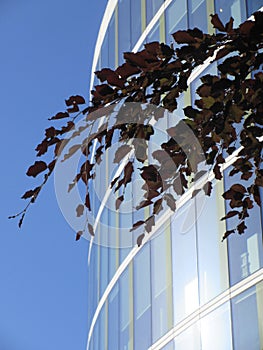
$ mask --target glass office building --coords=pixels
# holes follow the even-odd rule
[[[262,233],[262,209],[255,205],[247,222],[248,228],[244,235],[232,235],[221,243],[222,236],[230,223],[220,220],[228,209],[228,205],[221,196],[225,189],[238,180],[234,177],[228,177],[228,163],[226,163],[224,181],[219,182],[213,181],[214,190],[204,205],[198,196],[193,199],[186,194],[181,199],[175,214],[163,213],[153,238],[138,248],[132,238],[130,247],[119,249],[91,242],[89,262],[89,328],[87,350],[155,350],[159,349],[172,350],[263,350],[263,256]],[[263,6],[263,0],[109,0],[101,26],[94,55],[93,72],[105,67],[114,68],[123,63],[122,52],[141,50],[145,43],[157,40],[169,44],[172,40],[171,34],[177,30],[198,27],[207,32],[212,33],[213,29],[210,23],[210,14],[217,12],[224,23],[232,16],[237,25]],[[117,241],[125,222],[131,227],[134,217],[125,217],[108,208],[116,206],[111,203],[104,207],[102,202],[97,202],[97,210],[102,220],[98,223],[95,234],[100,235],[100,231],[107,230],[106,235],[115,235]],[[108,168],[112,162],[109,155],[103,177],[99,179],[101,196],[106,192],[112,172]],[[189,90],[181,99],[181,105],[188,105],[193,100],[198,81],[198,77],[193,81]],[[200,73],[216,73],[217,69],[213,64]],[[91,85],[98,84],[97,78],[92,75]]]

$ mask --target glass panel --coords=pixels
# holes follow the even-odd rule
[[[152,341],[154,342],[164,334],[171,328],[172,324],[171,305],[172,305],[171,286],[171,248],[169,227],[163,228],[162,232],[158,232],[158,235],[151,240],[151,265],[152,269],[151,273],[152,285]]]
[[[231,16],[234,18],[234,24],[235,28],[237,26],[247,18],[246,9],[246,1],[244,0],[217,0],[219,1],[215,1],[215,9],[219,16],[221,20],[224,24],[228,22]],[[248,0],[247,3],[250,3],[254,1]]]
[[[105,303],[101,310],[97,323],[99,322],[99,349],[102,350],[108,350],[107,337],[108,339],[108,332],[107,334],[108,328],[106,314],[106,305]]]
[[[108,344],[109,350],[115,350],[119,349],[119,332],[120,328],[118,327],[120,326],[119,319],[119,304],[118,300],[119,288],[118,282],[112,290],[109,296],[108,303],[108,333],[109,335],[108,340]]]
[[[185,204],[183,208],[179,210],[172,220],[171,226],[172,228],[172,242],[173,290],[174,320],[175,325],[198,308],[199,306],[198,278],[197,269],[197,253],[196,240],[195,217],[195,212],[194,201],[192,200]]]
[[[115,58],[116,56],[115,52],[116,42],[115,31],[116,31],[115,27],[116,23],[116,14],[115,10],[112,16],[111,20],[109,24],[108,31],[108,56],[109,54],[108,62],[108,66],[105,66],[108,68],[115,69],[117,63]]]
[[[119,0],[118,15],[118,41],[119,39],[118,48],[119,54],[118,65],[121,65],[123,62],[123,53],[132,50],[131,39],[131,0]]]
[[[246,224],[247,228],[244,235],[240,235],[236,233],[232,234],[228,237],[229,265],[230,283],[233,285],[256,271],[263,266],[262,230],[261,217],[261,212],[258,205],[254,203],[254,208],[248,211],[249,213],[249,218],[246,218]],[[236,175],[229,178],[226,174],[224,177],[225,181],[225,188],[229,189],[233,183],[243,183],[244,187],[250,185],[244,181],[240,180],[240,175]],[[227,220],[227,230],[234,229],[239,222],[238,218],[235,217]],[[229,201],[226,201],[226,211],[234,210],[229,205]],[[230,170],[226,170],[227,175]]]
[[[263,348],[263,321],[262,317],[263,303],[263,284],[262,282],[257,285],[250,288],[236,297],[232,301],[232,312],[233,334],[234,350],[258,350]]]
[[[231,324],[230,319],[231,319],[230,312],[230,303],[228,302],[210,313],[208,315],[201,319],[201,336],[202,350],[211,350],[209,349],[218,350],[232,350]]]
[[[228,272],[227,249],[227,241],[221,242],[225,229],[225,222],[220,220],[224,215],[224,200],[222,196],[224,191],[222,182],[214,183],[211,197],[206,196],[202,191],[196,197],[197,223],[198,245],[198,258],[199,280],[200,303],[201,305],[207,302],[228,288]]]
[[[177,350],[201,350],[200,331],[199,321],[194,324],[188,328],[175,338],[174,343],[174,349]]]
[[[149,35],[148,35],[146,40],[147,42],[160,41],[160,22],[158,21],[155,25],[153,29],[151,31]]]
[[[141,15],[142,17],[141,4],[141,0],[132,0],[131,3],[131,29],[132,27],[131,34],[131,38],[132,48],[134,47],[140,36],[142,31],[142,20]]]
[[[101,49],[101,68],[104,68],[109,66],[109,61],[108,57],[109,53],[108,43],[109,45],[108,30],[107,32],[104,39]]]
[[[187,29],[188,25],[187,24],[187,0],[176,0],[171,3],[167,9],[165,14],[166,22],[166,41],[168,44],[173,41],[171,34],[172,34],[178,30],[182,30]]]
[[[188,7],[189,19],[189,27],[192,28],[196,27],[204,31],[205,32],[207,32],[208,28],[207,18],[209,17],[209,14],[207,14],[207,9],[206,0],[189,0],[188,3],[189,9]]]
[[[132,350],[133,346],[133,317],[132,312],[133,308],[132,306],[133,302],[132,283],[132,266],[130,265],[124,272],[120,278],[120,284],[119,282],[120,290],[120,294],[119,292],[120,298],[120,330],[119,334],[120,340],[120,349],[128,350]]]
[[[261,8],[263,5],[263,4],[262,0],[247,0],[248,16],[248,17],[254,12]]]
[[[149,23],[157,12],[161,6],[164,2],[164,0],[146,0],[146,10],[147,20],[147,24],[149,24]]]
[[[105,246],[105,235],[104,238],[103,245],[101,245],[100,250],[100,272],[99,276],[100,280],[100,297],[101,297],[105,290],[108,284],[108,248],[109,247]],[[99,230],[98,234],[102,233],[100,231],[106,229],[106,226],[104,225],[99,224],[100,230]],[[107,212],[108,211],[104,210],[104,216],[106,215],[107,217]]]
[[[134,323],[135,338],[134,343],[135,349],[139,350],[148,349],[151,344],[151,293],[150,286],[151,288],[150,273],[150,246],[148,242],[136,256],[134,260],[134,315],[135,325]]]
[[[165,350],[174,350],[174,341],[170,341],[167,345],[160,349]]]

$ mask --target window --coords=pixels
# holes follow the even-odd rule
[[[117,283],[112,290],[109,296],[108,301],[108,335],[109,333],[108,340],[108,350],[114,350],[119,349],[119,331],[120,327],[119,318],[119,305],[118,300],[119,288],[119,284]]]
[[[189,23],[189,27],[192,28],[196,27],[200,29],[205,32],[207,32],[208,28],[207,19],[208,16],[207,11],[207,7],[206,0],[188,0],[188,5]]]
[[[226,23],[230,20],[231,15],[234,19],[234,27],[236,27],[237,26],[247,18],[246,11],[246,7],[245,0],[217,0],[219,1],[215,1],[215,8],[216,12],[219,16],[224,25]],[[252,3],[255,1],[248,0],[247,3]]]
[[[149,23],[158,11],[164,2],[164,0],[146,0],[146,10],[147,20],[147,24],[149,24]]]
[[[131,1],[133,2],[133,0],[123,0],[119,0],[118,15],[118,50],[119,54],[118,65],[122,64],[124,60],[123,57],[123,53],[125,52],[129,52],[132,50],[131,35]]]
[[[174,320],[175,325],[187,316],[196,310],[199,306],[198,276],[197,269],[197,248],[196,244],[195,211],[194,201],[192,199],[182,207],[172,219],[171,225],[172,247],[172,251],[173,294]]]
[[[136,350],[147,349],[151,346],[151,298],[150,261],[150,245],[148,242],[136,256],[134,260],[134,331],[135,333],[134,346]]]
[[[263,6],[262,0],[247,0],[248,14],[248,16],[251,16],[253,12],[257,11],[259,9]]]
[[[133,311],[132,313],[133,307],[132,276],[132,265],[129,266],[124,272],[120,278],[119,284],[120,306],[120,330],[119,334],[120,338],[119,341],[120,349],[128,350],[132,350],[133,336]]]
[[[263,298],[263,284],[262,282],[257,285],[250,288],[236,297],[232,301],[232,312],[233,334],[233,338],[234,348],[240,350],[257,350],[263,348],[263,322],[262,318]]]
[[[231,324],[230,319],[230,303],[228,302],[218,308],[210,313],[206,316],[202,318],[200,322],[201,328],[201,336],[202,350],[211,350],[209,349],[218,350],[232,350]],[[238,350],[241,348],[237,348]]]
[[[170,231],[169,227],[164,226],[151,241],[151,265],[152,269],[151,273],[152,287],[152,341],[154,342],[169,330],[172,325],[172,312],[171,307],[172,303],[171,278],[171,258]]]
[[[132,48],[134,47],[138,40],[142,32],[142,15],[143,17],[142,10],[141,0],[131,0],[131,29],[132,27],[131,34],[131,40]]]
[[[249,218],[246,218],[246,224],[247,228],[244,235],[240,235],[236,233],[232,234],[228,237],[229,265],[230,283],[233,285],[256,271],[263,266],[262,232],[261,215],[260,209],[255,202],[253,209],[249,210]],[[224,178],[226,190],[230,188],[233,183],[243,183],[244,187],[250,184],[240,180],[240,174],[230,177],[226,176],[230,170],[226,170]],[[227,229],[229,230],[235,228],[239,221],[236,217],[227,220]],[[229,201],[226,201],[226,207],[227,211],[232,210],[229,205]]]
[[[187,29],[188,25],[187,24],[187,0],[175,0],[170,4],[165,13],[166,19],[166,41],[169,45],[170,42],[174,42],[172,37],[171,34],[172,34],[178,30],[182,30]]]
[[[220,220],[224,215],[224,200],[222,196],[224,191],[222,182],[214,182],[211,197],[206,196],[202,191],[196,197],[197,226],[198,256],[199,281],[200,295],[200,301],[201,305],[207,302],[228,288],[228,272],[227,249],[227,242],[221,242],[225,229],[225,222]]]

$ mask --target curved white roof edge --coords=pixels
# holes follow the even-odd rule
[[[94,82],[94,74],[99,57],[104,38],[106,34],[107,29],[113,13],[118,2],[118,0],[108,0],[108,1],[104,14],[98,34],[98,35],[94,51],[93,61],[92,66],[90,82],[90,91],[92,87]]]

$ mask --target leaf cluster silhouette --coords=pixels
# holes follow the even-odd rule
[[[107,109],[122,102],[124,107],[127,102],[138,102],[149,106],[145,109],[134,109],[133,124],[129,116],[125,122],[125,113],[117,117],[112,125],[106,117],[105,124],[81,143],[73,145],[64,157],[65,161],[80,149],[85,160],[69,187],[69,192],[81,179],[87,189],[85,201],[76,208],[76,215],[81,216],[87,210],[93,210],[89,192],[89,183],[95,179],[95,166],[101,162],[106,150],[112,146],[113,138],[116,134],[121,145],[117,150],[113,162],[118,163],[125,162],[122,174],[112,180],[110,187],[120,194],[116,201],[116,211],[125,199],[125,189],[132,180],[135,172],[139,171],[141,177],[144,181],[145,199],[136,207],[137,211],[149,206],[149,217],[133,224],[132,231],[144,226],[144,230],[148,233],[154,228],[156,215],[168,208],[175,212],[177,199],[191,187],[191,178],[197,180],[205,174],[198,171],[198,164],[202,161],[201,156],[191,145],[182,131],[180,135],[180,144],[174,140],[179,126],[167,129],[168,141],[161,144],[159,149],[152,153],[155,164],[148,163],[148,142],[154,133],[154,129],[149,123],[150,107],[155,105],[154,120],[162,119],[164,110],[172,112],[177,109],[178,99],[189,87],[189,78],[194,71],[208,60],[218,62],[218,75],[209,74],[201,76],[201,84],[196,91],[198,96],[193,105],[185,107],[181,121],[191,129],[201,146],[206,161],[217,180],[222,180],[224,163],[228,156],[235,154],[236,158],[230,168],[229,176],[237,175],[245,184],[234,184],[222,195],[229,203],[231,209],[222,220],[238,217],[238,224],[224,233],[223,239],[234,233],[243,234],[246,228],[245,221],[255,204],[261,205],[259,187],[263,187],[262,150],[263,101],[263,13],[257,11],[254,15],[254,21],[248,20],[235,29],[233,17],[224,25],[216,14],[211,16],[211,21],[215,29],[215,34],[206,34],[197,28],[178,31],[172,35],[177,45],[175,49],[163,43],[155,42],[145,44],[143,50],[137,53],[129,52],[124,53],[125,62],[115,70],[105,68],[95,73],[101,83],[92,90],[92,101],[88,106],[82,96],[71,96],[66,102],[67,110],[54,115],[50,120],[67,120],[66,124],[60,128],[52,126],[45,130],[45,137],[36,148],[37,156],[41,157],[53,148],[53,157],[50,162],[37,161],[27,170],[27,175],[35,177],[44,173],[43,184],[27,192],[21,197],[30,201],[23,211],[13,217],[20,216],[19,227],[22,222],[29,205],[35,201],[53,171],[62,149],[66,146],[70,138],[78,135],[84,130],[91,130],[96,120],[107,113]],[[201,189],[210,197],[212,189],[212,181],[207,181],[202,187],[192,192],[194,197]],[[87,222],[85,228],[77,233],[76,240],[80,238],[85,230],[94,235],[92,224]],[[79,116],[85,116],[85,125],[77,129],[76,121]],[[195,158],[191,162],[182,145],[186,145]],[[145,233],[138,235],[137,243],[141,246]],[[95,157],[91,157],[95,147]]]

